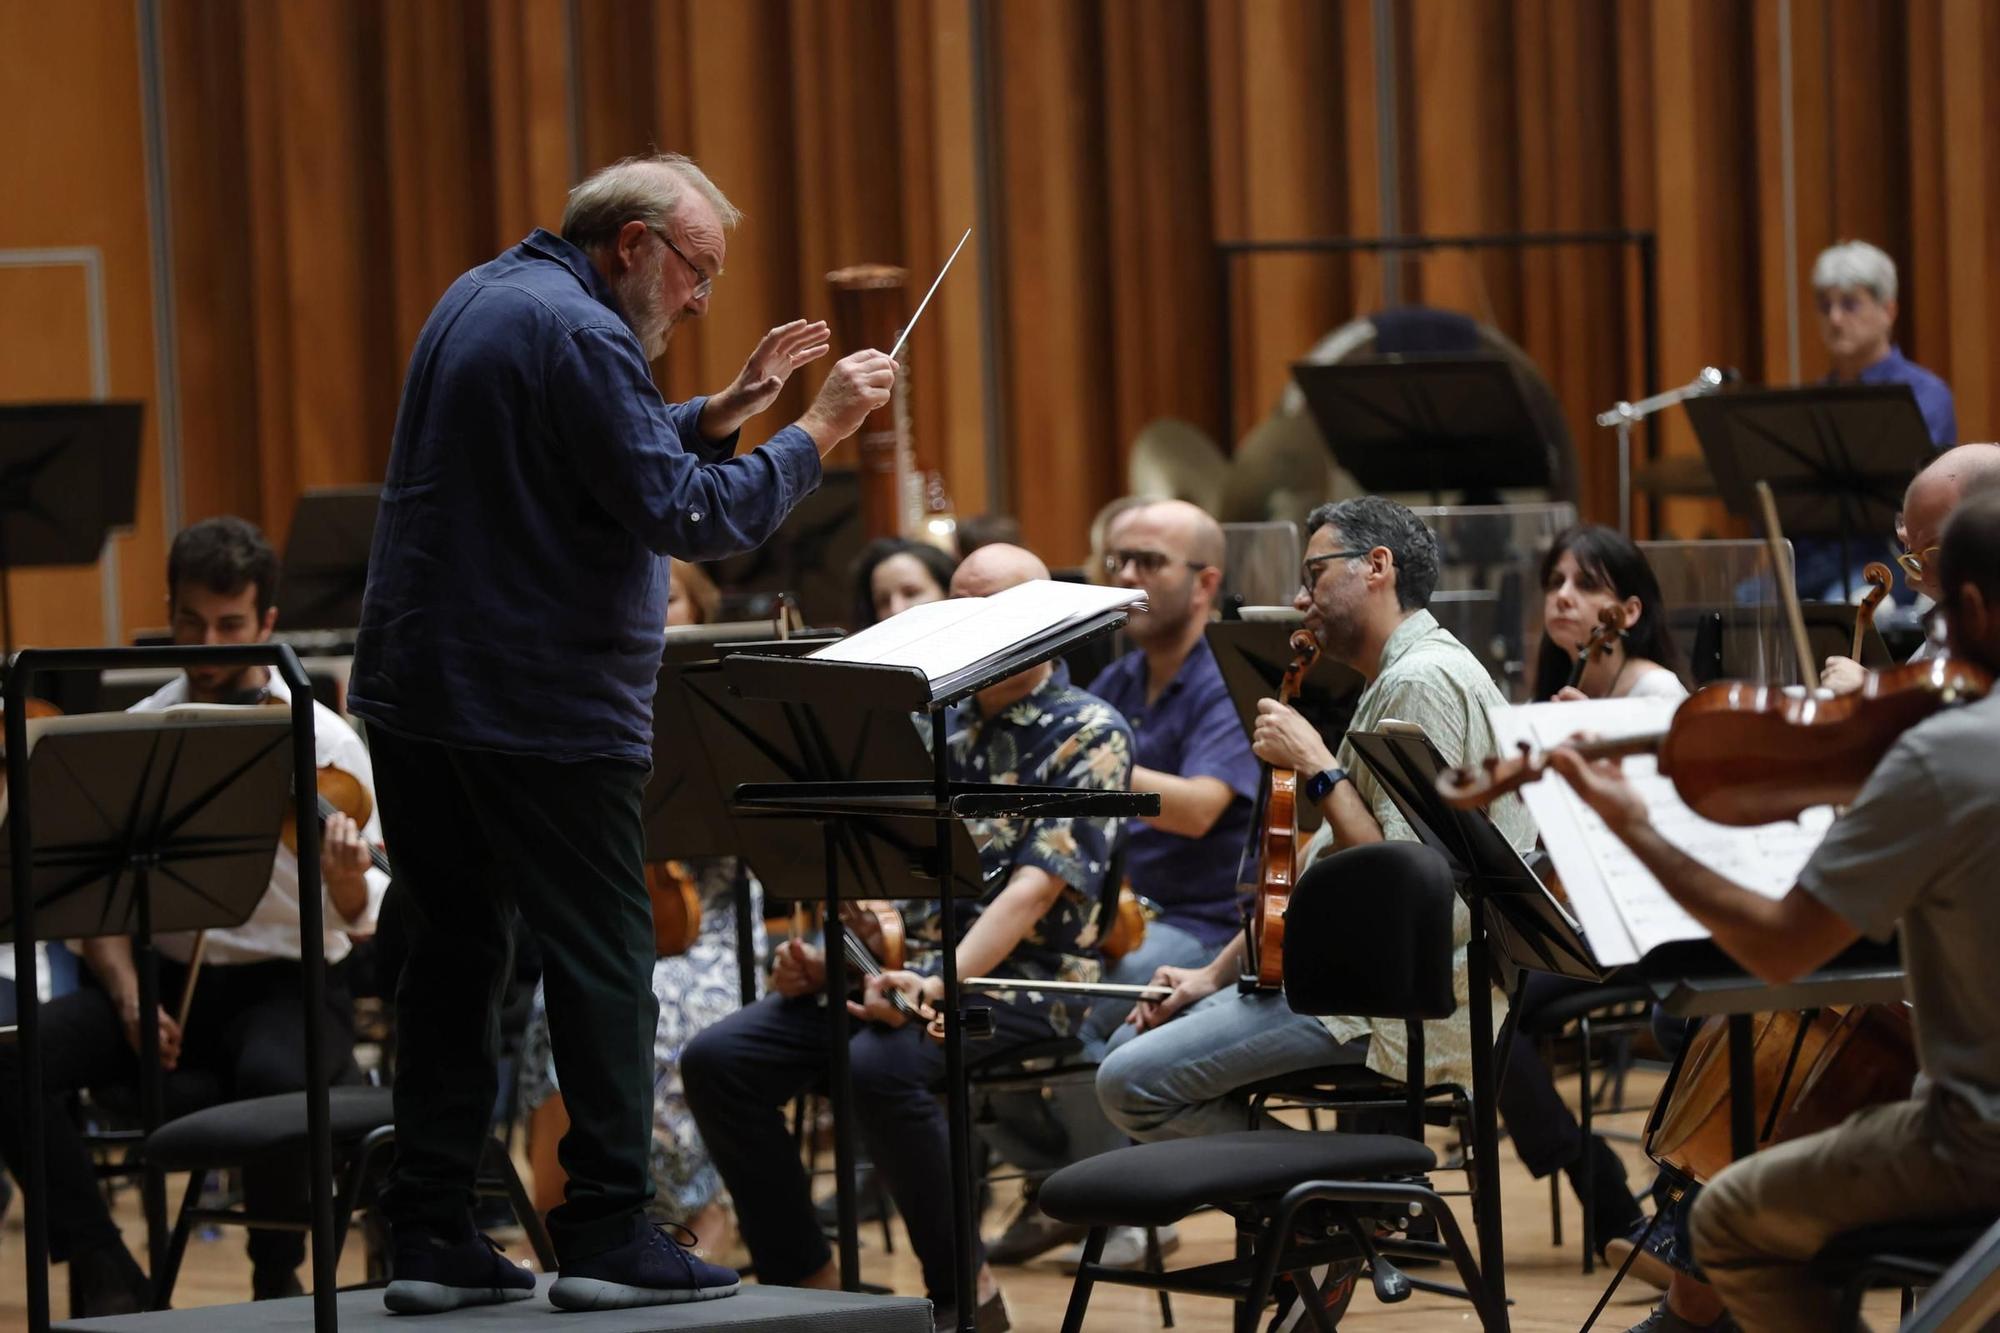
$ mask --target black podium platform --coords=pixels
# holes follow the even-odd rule
[[[712,1301],[577,1314],[558,1311],[547,1302],[545,1291],[554,1278],[544,1275],[536,1299],[427,1316],[414,1322],[429,1330],[476,1330],[480,1333],[542,1333],[559,1329],[572,1333],[656,1333],[723,1329],[738,1333],[932,1333],[931,1303],[923,1299],[744,1285],[736,1296]],[[304,1333],[314,1327],[312,1298],[297,1298],[72,1321],[53,1326],[78,1333]],[[387,1313],[379,1289],[342,1291],[337,1298],[339,1324],[343,1330],[407,1333],[414,1321]]]

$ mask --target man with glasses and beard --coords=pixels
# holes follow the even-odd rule
[[[383,820],[410,918],[410,949],[398,990],[397,1155],[381,1201],[395,1234],[389,1309],[418,1314],[533,1296],[534,1277],[496,1253],[472,1227],[473,1187],[498,1086],[496,1010],[509,972],[509,916],[515,905],[540,944],[554,1058],[572,1125],[560,1145],[567,1199],[547,1219],[562,1269],[549,1298],[566,1310],[705,1300],[735,1292],[736,1274],[696,1259],[643,1219],[648,1200],[656,1017],[640,800],[653,753],[652,705],[674,557],[701,562],[758,546],[821,480],[821,458],[889,397],[897,366],[882,351],[857,351],[836,364],[805,415],[757,448],[736,456],[739,427],[774,403],[793,372],[827,351],[826,326],[798,320],[770,331],[722,391],[673,405],[661,399],[649,369],[679,322],[705,314],[738,211],[689,158],[668,154],[617,162],[572,189],[559,236],[539,229],[498,258],[461,276],[441,298],[417,338],[399,409],[375,537],[351,686],[351,710],[368,720]]]

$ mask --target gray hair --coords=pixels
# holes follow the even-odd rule
[[[1812,274],[1812,284],[1816,292],[1839,288],[1860,288],[1870,291],[1879,303],[1888,304],[1897,298],[1898,281],[1895,263],[1883,250],[1865,241],[1851,240],[1838,243],[1822,251],[1816,259]]]
[[[1395,560],[1397,601],[1402,611],[1424,609],[1439,580],[1440,552],[1437,535],[1405,506],[1378,496],[1364,496],[1320,505],[1308,515],[1307,538],[1329,524],[1338,529],[1346,546],[1371,550],[1379,546],[1388,549]]]
[[[725,230],[736,227],[743,215],[690,158],[677,152],[627,157],[590,175],[569,192],[561,227],[562,237],[582,250],[610,243],[625,223],[634,220],[662,226],[674,217],[688,189],[697,192],[713,206]]]

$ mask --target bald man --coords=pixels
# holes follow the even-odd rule
[[[1937,565],[1940,537],[1947,520],[1967,494],[2000,483],[2000,443],[1969,443],[1946,450],[1914,478],[1907,489],[1896,537],[1904,552],[1897,557],[1910,588],[1935,602],[1940,596]],[[1821,671],[1822,687],[1841,695],[1859,689],[1869,676],[1865,668],[1848,657],[1828,657]],[[1927,659],[1939,650],[1928,638],[1908,660],[1915,662]]]
[[[823,961],[817,949],[792,941],[775,958],[772,995],[696,1036],[682,1055],[686,1095],[708,1149],[736,1201],[744,1239],[763,1283],[828,1287],[838,1284],[833,1256],[815,1221],[808,1184],[782,1113],[787,1102],[825,1077],[827,1039]],[[1069,999],[1032,990],[1037,980],[1097,981],[1098,911],[1119,820],[998,818],[969,820],[986,887],[979,899],[958,899],[958,973],[1020,978],[1024,989],[993,1004],[996,1034],[982,1055],[1076,1031],[1085,1013]],[[934,903],[911,904],[906,918],[908,969],[870,979],[855,1014],[850,1049],[857,1115],[869,1153],[902,1213],[942,1329],[956,1324],[947,1124],[934,1090],[944,1071],[943,1049],[891,1007],[886,992],[896,989],[911,1003],[933,1005],[942,998],[941,922]],[[948,716],[944,730],[954,780],[1125,790],[1131,768],[1132,734],[1114,709],[1056,677],[1046,662],[980,691]],[[1049,574],[1039,559],[1018,547],[998,543],[976,549],[958,568],[950,585],[953,596],[985,596]],[[977,1296],[979,1329],[1006,1328],[1004,1305],[982,1256]]]

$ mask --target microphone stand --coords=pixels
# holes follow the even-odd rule
[[[1705,368],[1687,385],[1645,398],[1635,403],[1621,401],[1595,418],[1597,426],[1615,428],[1618,434],[1619,531],[1629,537],[1631,532],[1632,488],[1631,461],[1631,431],[1634,424],[1655,413],[1691,398],[1705,396],[1718,390],[1726,381],[1736,378],[1735,371],[1725,371],[1712,366]]]

